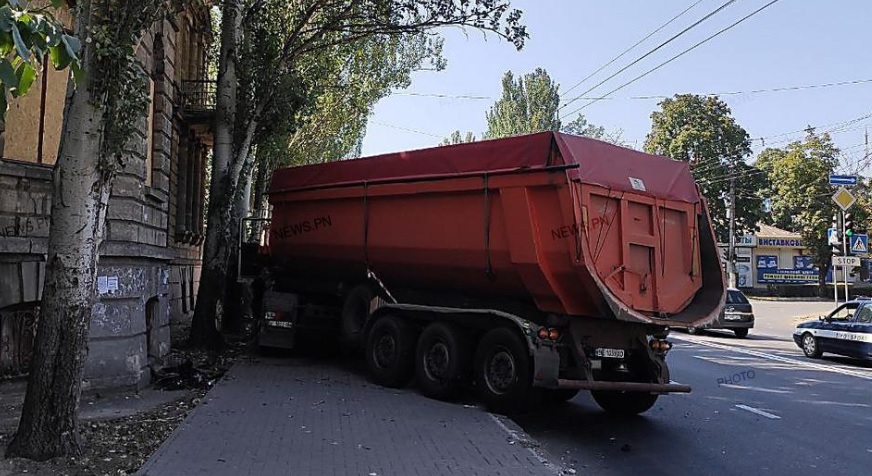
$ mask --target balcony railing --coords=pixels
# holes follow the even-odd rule
[[[211,80],[184,80],[181,84],[181,103],[182,113],[186,115],[211,115],[215,113],[216,103],[217,81]]]

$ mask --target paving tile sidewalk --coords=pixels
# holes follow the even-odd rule
[[[410,389],[396,390],[384,388],[368,383],[356,369],[342,363],[294,359],[260,359],[238,363],[143,466],[139,474],[143,476],[201,475],[441,475],[559,475],[560,469],[547,461],[513,423],[474,407],[430,400]]]

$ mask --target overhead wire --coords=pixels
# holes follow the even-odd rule
[[[745,95],[815,89],[845,86],[872,83],[872,78],[864,79],[815,84],[753,89],[745,91],[730,91],[691,93],[701,96],[720,96]],[[448,99],[491,100],[498,99],[492,96],[469,94],[464,94],[426,93],[410,91],[399,91],[391,93],[394,95],[422,97],[430,97]],[[660,95],[648,95],[617,97],[607,97],[601,99],[603,100],[657,100],[670,98],[675,95],[658,94]],[[578,98],[582,100],[592,100],[599,99],[595,96]],[[787,135],[788,133],[778,135]]]
[[[682,16],[704,0],[697,0],[697,1],[670,19],[659,27],[648,34],[602,66],[582,79],[566,90],[561,93],[568,93],[623,57],[628,53]]]
[[[630,85],[677,59],[690,52],[735,27],[771,6],[781,0],[771,0],[771,1],[731,24],[672,57],[629,81],[601,96],[577,108],[565,116],[570,116],[593,104]]]
[[[719,7],[679,32],[646,53],[588,89],[576,97],[570,100],[558,108],[558,112],[586,95],[641,61],[648,57],[697,26],[710,18],[738,0],[729,0]]]
[[[386,127],[424,135],[439,138],[443,140],[444,136],[442,136],[426,132],[385,123],[377,121],[372,120],[368,121],[373,124],[380,125]]]

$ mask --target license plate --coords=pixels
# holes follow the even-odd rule
[[[742,319],[742,316],[740,315],[736,315],[726,314],[725,316],[725,320],[730,321],[737,321]]]
[[[293,326],[293,322],[283,321],[265,321],[267,325],[267,326],[271,327],[292,328]]]
[[[612,358],[617,358],[622,359],[625,355],[625,351],[622,349],[600,348],[595,348],[595,357]]]

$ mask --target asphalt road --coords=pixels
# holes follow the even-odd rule
[[[713,332],[694,337],[675,332],[672,337],[676,345],[669,357],[673,380],[693,386],[692,394],[662,396],[653,409],[640,417],[618,418],[604,414],[586,393],[566,404],[516,418],[516,422],[541,444],[554,460],[579,473],[602,476],[642,474],[781,475],[872,475],[872,364],[832,356],[816,361],[803,356],[790,337],[797,316],[817,316],[834,307],[832,303],[754,301],[756,325],[748,339],[737,339],[729,332]]]

